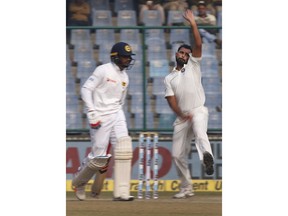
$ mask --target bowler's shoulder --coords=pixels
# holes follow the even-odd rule
[[[200,57],[195,57],[191,55],[193,54],[190,54],[190,56],[188,64],[191,63],[193,64],[198,63],[198,65],[201,61],[202,60],[202,56]]]
[[[169,74],[165,76],[164,80],[167,82],[168,82],[174,79],[178,74],[178,72],[173,71],[169,73]]]

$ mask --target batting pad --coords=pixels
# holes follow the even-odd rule
[[[101,192],[105,178],[106,178],[107,172],[103,173],[97,172],[95,178],[95,179],[91,187],[91,193],[95,196],[99,196]]]
[[[91,159],[92,158],[88,158],[86,163],[83,164],[80,169],[75,175],[72,181],[72,187],[78,187],[86,185],[87,183],[92,177],[95,173],[97,171],[106,166],[110,159],[111,155],[106,155],[108,156],[98,156]]]
[[[116,145],[115,143],[114,155],[115,159],[114,172],[114,198],[118,198],[120,197],[124,199],[129,199],[130,193],[130,188],[131,170],[132,148],[132,141],[130,136],[126,136],[128,137],[123,137],[118,139]]]

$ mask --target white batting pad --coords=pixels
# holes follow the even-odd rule
[[[126,137],[119,138],[115,146],[114,153],[115,158],[114,175],[114,197],[116,198],[120,197],[124,199],[128,199],[130,195],[130,188],[131,170],[132,148],[132,144],[131,137],[128,136]]]
[[[95,173],[95,170],[92,169],[85,164],[75,175],[72,181],[72,187],[75,188],[83,186],[87,184],[87,183],[92,177]]]
[[[87,183],[92,177],[95,173],[97,171],[106,166],[111,156],[110,154],[106,156],[99,156],[92,158],[87,158],[85,163],[81,166],[80,170],[75,175],[72,181],[72,187],[78,187],[86,185]]]
[[[91,191],[94,196],[99,196],[101,192],[105,178],[106,178],[107,172],[103,173],[97,172],[95,178],[95,179],[91,187]]]

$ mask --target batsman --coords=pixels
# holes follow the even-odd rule
[[[97,173],[95,181],[92,187],[92,196],[98,196],[101,190],[108,166],[110,160],[112,155],[108,153],[108,147],[110,142],[113,148],[114,164],[114,189],[113,194],[114,196],[113,201],[131,201],[135,199],[130,194],[131,164],[132,156],[132,143],[131,138],[128,134],[126,119],[122,108],[126,97],[129,83],[129,79],[126,71],[130,69],[134,62],[132,50],[130,45],[124,42],[120,42],[113,45],[110,55],[111,62],[98,66],[84,84],[81,89],[81,96],[87,109],[87,116],[90,126],[90,135],[92,147],[91,151],[83,161],[72,181],[72,186],[76,193],[76,197],[80,200],[85,200],[85,186],[95,173]]]

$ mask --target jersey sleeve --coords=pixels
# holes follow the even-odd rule
[[[174,96],[174,92],[171,85],[169,77],[165,77],[164,81],[165,87],[165,98],[169,96]]]
[[[81,95],[84,102],[88,110],[88,111],[93,110],[94,110],[93,93],[94,89],[98,87],[101,83],[103,83],[104,76],[103,72],[100,68],[96,68],[92,75],[90,76],[84,84],[81,89]]]
[[[189,62],[194,63],[200,64],[200,63],[202,59],[202,57],[193,57],[191,52],[189,55],[190,56],[189,61]]]
[[[96,88],[102,83],[103,83],[104,75],[104,71],[99,67],[100,68],[96,68],[91,76],[87,79],[82,88],[86,88],[92,91]]]

